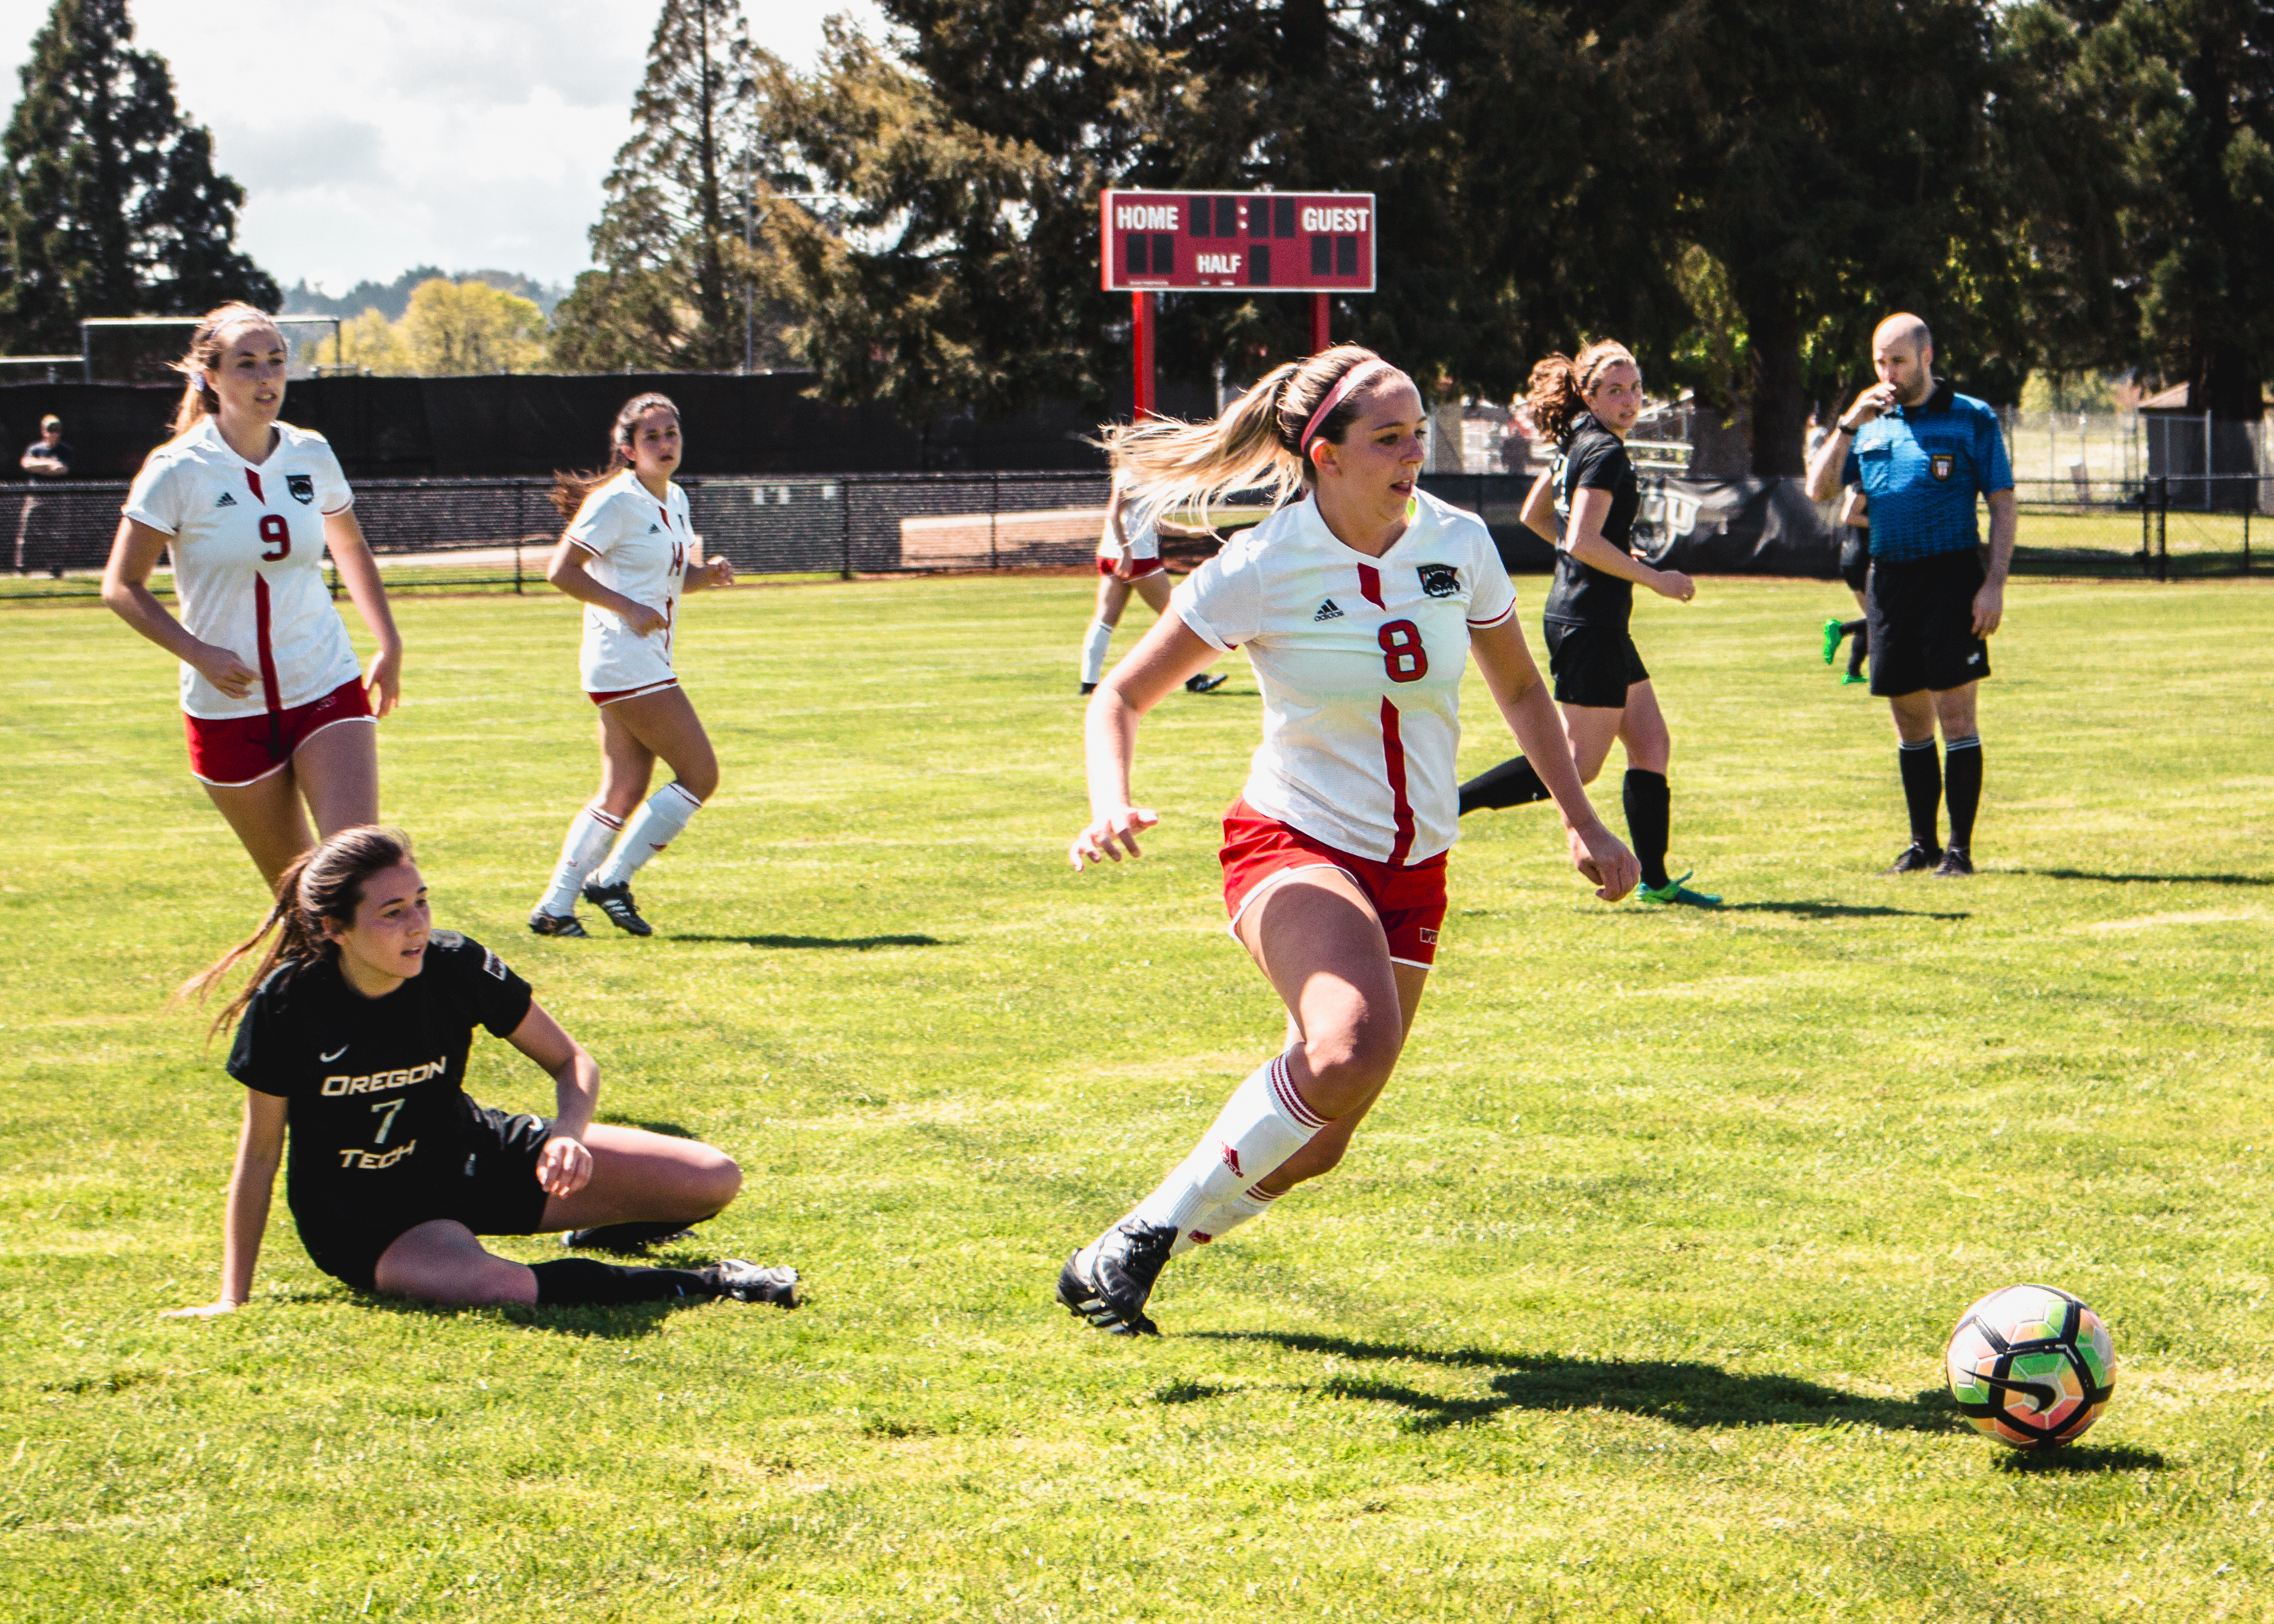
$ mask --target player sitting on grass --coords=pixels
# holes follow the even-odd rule
[[[700,1269],[640,1268],[569,1258],[526,1266],[488,1253],[476,1237],[584,1229],[571,1241],[622,1251],[720,1212],[738,1193],[742,1173],[732,1158],[705,1144],[591,1121],[599,1093],[599,1067],[493,951],[457,932],[433,929],[425,885],[400,831],[366,825],[339,831],[290,865],[278,881],[277,901],[258,931],[183,988],[200,996],[276,929],[255,976],[214,1022],[215,1030],[243,1012],[227,1070],[247,1088],[244,1124],[228,1196],[222,1292],[215,1304],[176,1312],[210,1316],[247,1301],[290,1120],[287,1199],[310,1257],[322,1271],[359,1289],[448,1304],[606,1304],[721,1297],[795,1305],[796,1271],[727,1259]],[[507,1040],[555,1080],[559,1109],[552,1119],[482,1108],[463,1094],[463,1081],[476,1024]]]

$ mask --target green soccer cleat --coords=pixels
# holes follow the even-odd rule
[[[1662,906],[1683,906],[1701,907],[1718,907],[1722,902],[1721,896],[1690,890],[1685,883],[1694,870],[1669,881],[1663,888],[1653,888],[1645,884],[1638,886],[1636,895],[1643,902]]]
[[[1823,623],[1823,661],[1828,665],[1834,664],[1841,639],[1841,622],[1836,618],[1829,618]]]
[[[1870,680],[1865,675],[1856,672],[1849,672],[1842,674],[1839,681],[1842,686],[1864,684]]]

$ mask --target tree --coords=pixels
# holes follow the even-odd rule
[[[20,74],[24,92],[0,145],[1,331],[11,350],[38,351],[75,347],[78,320],[93,315],[193,314],[233,297],[275,308],[277,285],[233,245],[242,188],[213,169],[210,134],[177,110],[169,68],[155,54],[135,50],[124,0],[56,0]]]
[[[534,302],[472,278],[456,282],[437,275],[413,288],[403,319],[391,323],[376,306],[342,324],[340,347],[343,361],[380,375],[456,376],[529,372],[543,365],[546,353],[543,312]],[[329,341],[319,339],[305,348],[308,360],[323,361]]]
[[[555,312],[554,359],[568,370],[721,370],[742,360],[742,312],[748,267],[741,250],[742,175],[751,160],[758,73],[773,61],[751,46],[738,0],[664,0],[633,114],[636,132],[619,151],[605,185],[606,202],[590,237],[599,270],[583,274]]]

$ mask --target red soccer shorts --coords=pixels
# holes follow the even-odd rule
[[[674,677],[622,690],[587,691],[587,696],[596,706],[604,707],[623,700],[661,691],[678,686],[678,679]]]
[[[1137,557],[1132,559],[1133,570],[1127,579],[1133,581],[1160,573],[1166,566],[1158,555],[1151,557]],[[1103,576],[1114,575],[1118,562],[1117,559],[1101,557],[1096,560],[1097,573]]]
[[[1243,799],[1235,801],[1224,817],[1224,842],[1220,853],[1230,931],[1237,939],[1240,920],[1247,906],[1283,880],[1305,868],[1331,868],[1347,875],[1373,905],[1382,922],[1393,961],[1428,969],[1433,965],[1441,927],[1447,910],[1446,853],[1404,868],[1340,851],[1283,823],[1257,813]]]
[[[184,715],[192,774],[205,784],[226,787],[244,786],[282,769],[306,740],[325,728],[344,723],[374,721],[362,680],[353,679],[313,702],[259,716],[215,719]]]

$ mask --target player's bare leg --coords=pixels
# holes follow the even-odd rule
[[[629,885],[632,875],[677,837],[717,787],[719,773],[715,752],[689,699],[674,686],[602,707],[601,731],[604,769],[599,810],[624,822],[624,830],[613,852],[585,880],[581,894],[605,912],[613,923],[636,936],[651,935],[651,929],[639,914]],[[658,758],[672,767],[674,779],[651,795],[645,793]]]
[[[742,1169],[731,1157],[708,1144],[615,1124],[594,1124],[583,1138],[593,1161],[589,1182],[570,1195],[548,1197],[541,1227],[546,1232],[621,1225],[666,1226],[676,1230],[713,1216],[734,1200],[742,1185]]]
[[[380,782],[376,726],[360,719],[335,723],[306,737],[295,753],[290,769],[314,824],[318,839],[327,838],[342,830],[378,823],[380,813]]]
[[[561,1259],[528,1267],[489,1253],[472,1232],[454,1220],[435,1220],[418,1226],[396,1238],[377,1261],[373,1283],[383,1294],[449,1305],[608,1305],[725,1297],[796,1305],[796,1271],[763,1268],[731,1258],[699,1270],[627,1267],[585,1259]]]
[[[1361,1103],[1329,1124],[1273,1174],[1258,1182],[1257,1189],[1268,1199],[1276,1199],[1297,1184],[1331,1171],[1341,1162],[1357,1129],[1386,1088],[1387,1078]],[[1409,1035],[1429,974],[1428,969],[1393,961],[1391,966],[1397,986],[1402,1024],[1401,1043]],[[1303,1036],[1290,1013],[1290,1048]],[[1233,1226],[1223,1223],[1214,1234]]]
[[[303,808],[293,769],[288,764],[249,784],[234,786],[204,785],[207,793],[237,837],[261,875],[266,888],[273,894],[278,877],[299,854],[313,846],[317,840]]]

